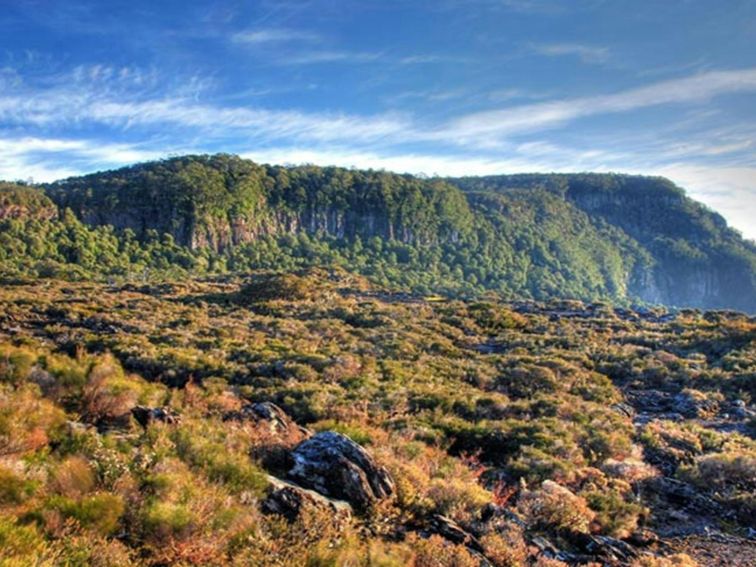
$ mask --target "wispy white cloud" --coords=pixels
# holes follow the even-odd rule
[[[729,71],[714,71],[610,94],[513,106],[505,109],[468,114],[433,127],[427,127],[411,116],[393,113],[368,116],[355,114],[272,109],[243,106],[226,106],[200,102],[183,87],[160,93],[133,87],[102,89],[100,76],[120,75],[123,71],[92,69],[77,73],[88,77],[88,83],[80,80],[69,86],[64,80],[50,88],[22,90],[0,95],[0,121],[8,126],[27,127],[84,126],[91,123],[121,128],[170,124],[202,134],[226,137],[232,134],[253,133],[258,141],[287,138],[289,142],[305,140],[327,142],[347,141],[361,143],[381,141],[397,143],[410,142],[440,143],[483,148],[496,148],[511,142],[513,136],[530,134],[565,125],[578,119],[595,115],[626,112],[664,104],[679,104],[700,102],[725,94],[756,91],[756,68]],[[190,93],[202,89],[202,85],[187,89]]]
[[[457,139],[470,143],[492,143],[499,137],[515,134],[540,131],[560,126],[581,118],[597,115],[618,113],[667,104],[679,104],[701,102],[720,95],[756,91],[756,67],[737,70],[707,72],[683,78],[660,82],[611,94],[584,97],[517,106],[501,110],[478,112],[454,120],[436,133],[437,137]]]
[[[465,5],[473,2],[495,10],[504,10],[526,14],[552,14],[564,12],[565,7],[565,3],[558,0],[464,0]],[[460,0],[450,0],[450,4],[457,5],[461,4]],[[577,3],[577,0],[572,1]]]
[[[414,65],[440,63],[463,63],[469,61],[469,59],[464,57],[435,54],[420,54],[416,55],[412,55],[400,57],[397,62],[402,65]]]
[[[366,63],[378,61],[384,56],[379,52],[366,52],[339,50],[308,50],[305,51],[282,55],[276,58],[275,61],[282,64],[293,65],[304,65],[330,63],[340,62],[343,63]]]
[[[48,130],[70,127],[80,128],[96,125],[129,130],[137,127],[158,128],[169,124],[192,134],[226,139],[235,135],[252,136],[261,143],[277,139],[321,141],[350,140],[363,143],[373,142],[411,130],[409,119],[399,114],[385,114],[373,116],[352,115],[344,113],[314,112],[206,104],[196,100],[194,82],[177,87],[170,92],[156,93],[150,90],[129,87],[119,88],[102,88],[99,83],[100,72],[87,72],[79,75],[90,77],[88,81],[60,81],[50,88],[29,89],[0,95],[0,123],[13,128],[40,128]]]
[[[469,96],[469,91],[465,88],[460,88],[456,89],[437,89],[415,90],[404,91],[392,94],[386,97],[387,102],[394,104],[410,100],[419,100],[431,102],[435,102],[448,101]]]
[[[752,155],[755,125],[743,125],[724,131],[699,128],[694,136],[686,129],[674,130],[681,122],[658,128],[644,138],[632,139],[620,132],[559,145],[551,135],[538,139],[536,134],[592,115],[626,112],[657,105],[697,103],[728,93],[756,92],[756,69],[714,71],[609,94],[558,101],[519,104],[503,110],[473,113],[438,124],[424,123],[421,117],[400,113],[366,115],[267,108],[204,102],[202,86],[193,82],[165,87],[147,71],[86,67],[76,72],[77,78],[63,77],[32,87],[25,83],[0,91],[0,122],[7,131],[0,133],[0,178],[34,178],[46,181],[92,170],[163,157],[168,152],[244,150],[257,161],[330,164],[449,175],[582,170],[615,171],[666,175],[692,190],[692,194],[723,213],[750,237],[756,237],[754,191],[756,156]],[[107,140],[141,139],[143,144],[103,143],[92,132]],[[423,97],[451,97],[461,93],[418,91]],[[524,96],[520,90],[507,95]]]
[[[153,159],[161,156],[164,152],[141,149],[136,145],[104,143],[100,140],[27,137],[18,138],[0,138],[0,179],[32,179],[38,182],[46,182],[83,173],[88,170],[99,166],[112,167]]]
[[[608,47],[574,43],[550,43],[546,44],[540,43],[538,44],[530,44],[529,49],[533,52],[540,55],[551,57],[573,56],[577,57],[585,63],[592,64],[601,64],[606,63],[612,55]]]
[[[123,126],[173,124],[180,127],[197,128],[223,135],[245,131],[253,134],[259,139],[299,139],[325,142],[351,139],[356,142],[372,142],[407,131],[410,125],[399,115],[387,115],[367,117],[336,113],[311,113],[239,107],[220,108],[209,105],[196,104],[186,100],[164,99],[155,101],[133,102],[121,102],[101,101],[90,106],[88,110],[90,117],[98,122]]]
[[[320,35],[312,32],[285,28],[263,28],[241,31],[236,33],[231,36],[233,42],[245,44],[269,44],[291,42],[318,42],[322,39]]]

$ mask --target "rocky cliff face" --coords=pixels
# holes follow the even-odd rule
[[[522,188],[547,191],[559,196],[590,216],[594,222],[618,228],[649,253],[654,262],[649,266],[638,266],[628,283],[628,294],[647,302],[678,306],[692,306],[708,308],[734,308],[750,312],[756,311],[756,247],[730,228],[721,216],[687,197],[684,191],[665,178],[606,174],[533,174],[456,179],[452,181],[467,191],[488,191],[509,194]]]
[[[150,230],[171,234],[178,243],[195,249],[209,247],[217,251],[266,236],[279,236],[303,232],[337,238],[374,237],[414,244],[431,244],[447,238],[453,240],[471,224],[471,214],[464,196],[455,188],[443,183],[379,172],[357,172],[336,168],[297,168],[263,167],[233,156],[193,156],[61,181],[46,188],[61,208],[70,208],[85,222],[92,225],[111,225],[119,229],[132,229],[141,238]]]
[[[65,180],[47,187],[47,192],[61,209],[70,207],[84,223],[132,230],[138,238],[171,234],[176,242],[194,250],[209,248],[217,252],[262,238],[301,234],[350,241],[375,237],[442,254],[468,278],[473,277],[493,289],[527,290],[536,297],[564,294],[575,280],[583,298],[629,298],[668,305],[713,308],[727,307],[756,312],[756,246],[728,228],[723,218],[687,197],[682,189],[662,178],[600,174],[502,176],[430,180],[381,172],[309,167],[288,168],[259,165],[231,155],[183,157]],[[485,257],[488,265],[512,266],[509,277],[500,270],[464,274],[472,256]],[[5,208],[5,216],[18,214],[16,209]]]
[[[601,186],[601,176],[576,176],[569,184],[566,197],[587,213],[620,228],[650,251],[655,260],[652,278],[630,291],[645,301],[675,305],[694,305],[712,308],[735,307],[748,311],[754,311],[756,301],[753,270],[755,249],[729,228],[721,216],[687,197],[684,192],[666,179],[639,177],[618,177],[609,187]]]
[[[0,182],[0,220],[9,219],[26,219],[49,220],[58,216],[58,210],[54,203],[39,189],[17,184]]]

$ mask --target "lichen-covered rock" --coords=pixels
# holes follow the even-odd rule
[[[268,514],[276,514],[284,517],[290,522],[296,520],[305,508],[326,510],[335,517],[342,518],[347,518],[351,516],[351,507],[348,503],[328,498],[318,493],[284,481],[275,477],[269,476],[270,489],[266,498],[262,501],[261,506],[262,511]]]
[[[330,431],[319,433],[299,444],[292,453],[294,464],[288,474],[288,478],[300,485],[310,488],[323,495],[348,501],[357,509],[364,510],[370,507],[375,501],[389,497],[394,492],[394,483],[386,469],[377,465],[372,457],[359,445],[344,435]]]
[[[50,373],[43,369],[35,366],[29,375],[28,380],[33,383],[37,384],[42,392],[44,396],[52,396],[58,388],[57,380]]]

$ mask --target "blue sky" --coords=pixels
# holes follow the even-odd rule
[[[753,0],[327,0],[236,1],[4,0],[0,17],[0,178],[46,180],[189,152],[233,152],[267,163],[310,163],[379,168],[425,174],[485,174],[533,171],[614,171],[666,175],[723,215],[747,236],[756,239],[756,5]]]

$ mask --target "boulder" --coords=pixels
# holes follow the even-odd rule
[[[732,418],[738,420],[743,420],[752,419],[756,418],[756,412],[749,408],[745,402],[745,401],[738,399],[731,404],[729,413]]]
[[[58,389],[57,380],[47,371],[35,365],[28,377],[29,381],[38,385],[44,396],[52,396]]]
[[[537,549],[537,556],[541,556],[547,559],[558,561],[572,565],[579,564],[591,563],[593,559],[589,556],[579,556],[572,553],[561,550],[554,545],[551,541],[540,535],[529,538],[529,542]]]
[[[370,507],[375,501],[389,497],[394,491],[394,483],[386,469],[377,465],[371,456],[359,445],[344,435],[329,430],[317,434],[299,444],[292,453],[294,465],[288,473],[288,478],[300,485],[312,489],[325,496],[348,501],[357,509],[363,511]]]
[[[596,536],[587,536],[584,543],[586,551],[593,556],[609,562],[621,562],[625,564],[638,557],[638,551],[631,545],[624,541],[614,538],[606,536],[594,535]]]
[[[629,404],[622,402],[618,403],[614,403],[611,407],[614,411],[626,417],[631,419],[635,417],[635,411],[633,407]]]
[[[486,523],[501,518],[508,522],[511,522],[521,528],[526,529],[527,527],[526,523],[512,511],[502,506],[489,502],[480,510],[480,522]]]
[[[646,528],[637,528],[627,539],[628,543],[640,547],[647,547],[659,543],[659,538],[657,534],[651,530]]]
[[[723,509],[721,505],[701,492],[692,485],[669,477],[657,477],[649,480],[644,486],[646,490],[652,492],[665,499],[668,504],[676,508],[697,516],[711,516],[726,517],[730,515]]]
[[[351,506],[346,502],[330,499],[318,493],[287,482],[269,475],[269,489],[267,497],[261,502],[261,508],[264,513],[281,515],[290,522],[295,521],[300,515],[303,510],[308,508],[326,510],[336,518],[349,518],[351,514]]]
[[[161,422],[169,424],[175,424],[179,422],[180,418],[172,409],[165,407],[153,408],[139,405],[131,409],[131,414],[142,427],[146,427],[153,422]]]
[[[428,527],[430,532],[437,534],[455,544],[464,545],[470,549],[480,553],[484,553],[484,548],[478,539],[463,528],[453,520],[445,516],[436,514],[432,517]]]
[[[259,424],[267,424],[271,433],[284,435],[294,433],[309,435],[311,433],[306,429],[299,426],[278,406],[270,402],[258,402],[243,406],[240,410],[226,413],[223,417],[223,421],[253,421]]]

